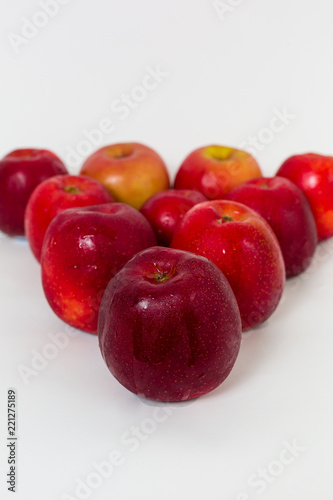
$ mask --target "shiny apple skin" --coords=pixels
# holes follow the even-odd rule
[[[319,242],[333,236],[333,157],[310,153],[307,154],[295,155],[287,159],[278,170],[276,175],[287,178],[298,186],[302,191],[306,197],[310,205],[316,223]]]
[[[53,153],[47,150],[37,149],[22,149],[13,151],[5,156],[0,162],[0,230],[10,236],[24,236],[24,213],[30,196],[36,186],[46,179],[56,175],[63,175],[68,174],[66,167],[60,159]]]
[[[170,186],[169,175],[165,164],[161,157],[152,149],[140,143],[120,143],[103,147],[95,152],[85,160],[80,173],[96,179],[104,185],[112,195],[116,201],[127,203],[137,209],[140,209],[145,201],[151,196],[159,191],[168,189]]]
[[[146,219],[136,210],[128,205],[120,203],[109,203],[90,207],[67,209],[56,216],[47,229],[42,249],[41,263],[43,288],[47,299],[54,312],[64,321],[74,327],[96,335],[99,306],[105,289],[110,280],[128,260],[138,252],[157,243],[152,229]]]
[[[155,194],[146,201],[140,211],[147,219],[151,225],[155,233],[159,245],[164,246],[169,246],[176,227],[190,208],[197,204],[208,200],[200,191],[190,190],[180,190],[170,189]]]
[[[114,201],[111,195],[102,184],[95,180],[84,176],[63,175],[53,177],[44,181],[36,187],[29,199],[25,213],[25,231],[31,250],[38,261],[40,261],[42,246],[46,231],[49,225],[56,215],[68,208],[91,206],[105,203],[109,203]]]
[[[174,186],[177,189],[191,189],[198,190],[210,200],[224,198],[228,192],[236,186],[250,179],[258,177],[262,175],[259,165],[252,155],[248,152],[225,146],[215,145],[210,145],[198,149],[189,154],[182,163],[176,175]]]
[[[211,391],[221,384],[229,374],[238,355],[241,338],[241,321],[236,300],[228,282],[216,266],[206,259],[189,253],[162,247],[156,247],[141,252],[134,256],[110,282],[105,292],[100,309],[98,330],[101,353],[110,371],[122,385],[135,394],[158,401],[180,401],[195,398]]]
[[[243,331],[258,326],[270,317],[279,303],[285,285],[285,270],[283,258],[277,239],[267,222],[256,212],[240,203],[224,200],[215,200],[202,203],[192,208],[184,217],[176,229],[170,247],[192,252],[206,257],[216,264],[228,280],[236,297],[241,314]]]
[[[269,224],[278,239],[285,263],[286,273],[287,278],[293,277],[304,271],[310,264],[318,242],[316,226],[310,207],[302,191],[293,183],[286,178],[278,177],[264,177],[251,180],[236,187],[227,195],[227,199],[242,203],[259,213]]]

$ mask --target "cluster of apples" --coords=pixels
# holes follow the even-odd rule
[[[292,156],[283,163],[275,177],[264,177],[255,159],[247,152],[223,146],[208,146],[193,151],[179,167],[172,190],[167,168],[161,157],[152,149],[135,142],[103,147],[86,159],[79,175],[69,175],[62,161],[50,151],[31,149],[13,151],[0,161],[0,230],[12,236],[26,236],[34,255],[41,264],[42,283],[45,295],[52,309],[61,319],[74,327],[98,335],[102,355],[111,373],[131,392],[159,401],[178,401],[198,397],[216,388],[230,373],[239,352],[242,331],[260,325],[275,311],[281,297],[286,278],[296,276],[309,266],[318,242],[333,235],[333,157],[311,154]]]

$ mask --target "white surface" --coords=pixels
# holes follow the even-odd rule
[[[6,489],[6,396],[9,386],[18,391],[18,475],[16,500],[83,498],[75,493],[78,478],[85,481],[95,471],[93,463],[108,460],[110,453],[119,450],[122,463],[84,498],[128,500],[206,499],[223,500],[332,499],[333,492],[331,477],[333,458],[332,350],[333,240],[320,247],[312,271],[288,283],[282,303],[274,315],[264,326],[244,338],[237,362],[228,380],[213,393],[187,404],[162,406],[144,402],[121,387],[108,372],[99,353],[96,337],[81,332],[25,384],[18,370],[21,365],[31,367],[35,350],[41,353],[51,341],[49,335],[69,331],[48,307],[41,288],[39,269],[24,241],[0,238],[0,361],[1,365],[0,420],[0,499],[14,498]],[[17,147],[30,146],[50,148],[67,160],[69,150],[85,139],[83,131],[97,128],[102,118],[113,120],[114,132],[101,135],[101,144],[132,140],[143,142],[159,150],[173,175],[184,156],[194,148],[213,142],[234,146],[249,141],[249,136],[259,136],[267,144],[260,143],[257,157],[266,175],[273,174],[286,157],[297,152],[313,151],[333,154],[332,82],[333,6],[329,0],[243,0],[219,2],[230,7],[223,19],[219,18],[211,0],[71,1],[15,53],[7,37],[10,32],[20,34],[24,16],[31,20],[40,9],[38,1],[1,2],[0,156]],[[141,83],[150,68],[158,66],[167,75],[124,120],[110,105]],[[263,131],[284,107],[291,116],[276,132]],[[141,441],[128,441],[134,425],[142,428]],[[258,484],[259,467],[270,469],[268,479]],[[284,449],[295,442],[303,449],[293,456]],[[78,172],[79,166],[71,162],[71,172]]]

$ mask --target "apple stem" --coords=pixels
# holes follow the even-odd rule
[[[223,215],[219,220],[218,218],[218,223],[219,221],[222,225],[224,223],[233,221],[233,218],[229,216],[225,215]]]
[[[77,194],[81,192],[79,188],[73,185],[69,185],[64,188],[65,192],[72,194]]]
[[[170,276],[166,273],[161,272],[157,272],[155,273],[154,274],[154,278],[158,283],[162,283],[170,279]]]

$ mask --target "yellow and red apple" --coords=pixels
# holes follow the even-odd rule
[[[137,209],[140,209],[144,202],[154,194],[170,187],[169,175],[165,164],[161,157],[152,149],[144,145],[137,143],[120,143],[103,147],[87,158],[81,169],[81,175],[85,175],[93,178],[102,183],[109,191],[116,201],[127,203]]]
[[[223,199],[227,193],[236,186],[244,182],[253,178],[260,177],[262,174],[258,163],[250,153],[235,148],[218,145],[213,145],[202,147],[189,154],[185,159],[177,172],[174,185],[175,189],[190,189],[198,190],[209,199]]]

